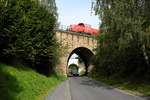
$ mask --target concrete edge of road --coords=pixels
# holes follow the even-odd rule
[[[68,93],[68,96],[66,96],[70,99],[68,100],[72,100],[71,92],[70,88],[71,90],[70,85],[70,79],[68,79],[67,82],[67,86],[66,86],[68,90],[67,89]]]
[[[63,100],[61,99],[66,100],[72,100],[71,94],[70,90],[69,79],[65,81],[58,85],[57,86],[54,90],[47,94],[47,96],[45,96],[43,100]],[[56,96],[58,92],[58,90],[61,95]]]
[[[147,97],[143,97],[132,94],[124,90],[118,89],[120,88],[115,88],[110,85],[104,83],[99,81],[94,80],[96,82],[104,85],[105,86],[112,88],[117,91],[125,94],[133,96],[137,98],[145,100],[146,98]],[[91,81],[92,80],[94,79],[92,79],[88,77]],[[150,98],[149,96],[148,99]]]

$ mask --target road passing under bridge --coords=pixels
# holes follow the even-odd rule
[[[90,79],[86,77],[71,77],[69,80],[63,83],[52,93],[48,95],[48,97],[44,100],[150,100],[150,99],[146,99],[136,96],[130,94],[122,91],[118,89],[114,89],[114,88],[108,86],[96,81]]]

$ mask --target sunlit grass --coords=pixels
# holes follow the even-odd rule
[[[57,85],[63,81],[67,79],[66,78],[62,76],[57,74],[50,77],[46,77],[37,73],[34,71],[32,69],[21,66],[22,67],[16,67],[10,66],[3,64],[0,63],[0,99],[3,100],[43,100],[48,93],[53,90],[54,90]]]

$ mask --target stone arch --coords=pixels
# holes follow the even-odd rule
[[[79,66],[75,64],[70,64],[68,67],[68,69],[73,66],[77,68],[77,70],[79,70]]]
[[[55,70],[56,70],[56,72],[60,73],[66,76],[67,76],[67,70],[68,60],[71,56],[73,53],[77,53],[84,61],[85,65],[87,69],[87,74],[90,67],[92,68],[91,59],[90,60],[91,56],[92,55],[96,52],[92,51],[97,47],[98,43],[98,42],[94,37],[93,35],[89,35],[80,33],[65,31],[60,30],[56,30],[56,36],[55,36],[57,40],[61,45],[62,43],[62,47],[66,47],[65,48],[63,52],[62,50],[63,54],[64,55],[60,56],[60,62],[57,66]]]
[[[76,66],[78,69],[79,66],[75,64],[71,64],[67,67],[74,66]]]
[[[94,54],[95,53],[91,52],[93,51],[85,47],[78,47],[74,49],[73,49],[69,55],[67,62],[67,65],[68,65],[68,62],[70,58],[74,53],[80,56],[83,61],[85,65],[86,70],[86,74],[88,74],[89,70],[88,70],[90,65],[92,65],[92,61],[91,60],[93,59],[91,59]],[[69,68],[66,68],[66,73],[68,69]],[[68,67],[68,66],[67,66],[67,67]]]

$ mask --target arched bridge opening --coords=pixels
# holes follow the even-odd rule
[[[70,64],[68,67],[67,76],[72,76],[76,74],[77,75],[78,75],[79,67],[78,65],[74,64]]]
[[[86,75],[90,72],[92,68],[90,67],[94,67],[92,65],[92,56],[94,55],[92,51],[89,49],[85,47],[77,47],[79,48],[75,48],[70,54],[68,58],[67,65],[68,65],[68,62],[71,57],[73,54],[77,54],[83,61],[85,66],[85,75]],[[67,73],[68,71],[68,66],[67,67]]]
[[[57,66],[55,70],[59,73],[64,75],[67,76],[68,66],[68,62],[71,57],[74,53],[78,55],[79,55],[79,57],[83,60],[85,67],[86,70],[85,71],[87,75],[89,73],[91,68],[92,68],[92,63],[91,59],[94,53],[93,49],[94,50],[97,47],[98,43],[98,42],[94,37],[93,35],[80,34],[79,33],[71,32],[66,31],[56,30],[56,40],[57,38],[58,42],[62,44],[62,47],[64,47],[63,51],[63,55],[60,58],[60,62]],[[80,72],[80,67],[79,70]]]

